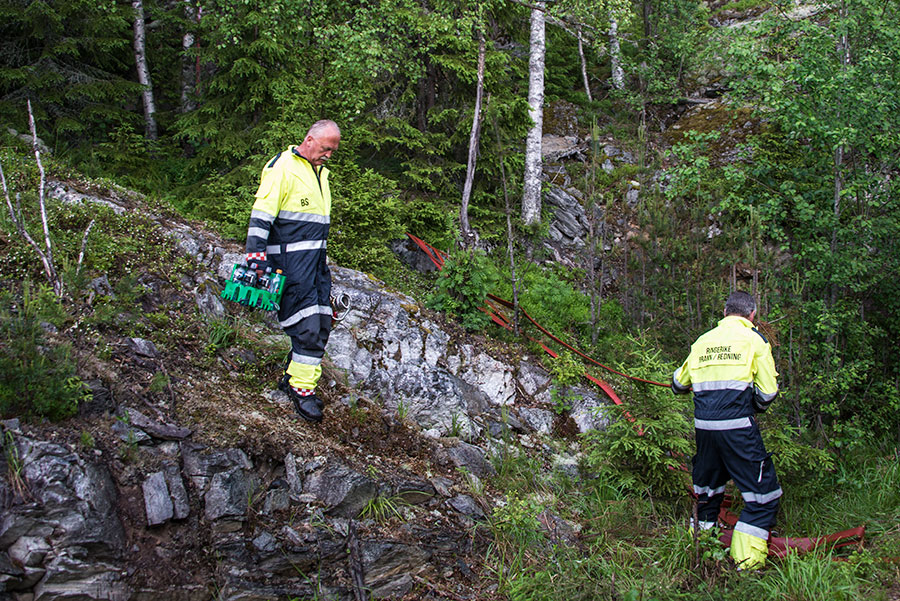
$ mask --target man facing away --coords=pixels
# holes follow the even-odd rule
[[[323,403],[315,394],[315,388],[321,375],[321,362],[332,324],[332,309],[330,304],[331,276],[326,260],[326,244],[330,225],[331,197],[325,163],[339,146],[341,134],[337,124],[329,119],[313,123],[300,146],[290,146],[270,160],[263,169],[249,223],[246,247],[248,264],[257,263],[257,270],[280,269],[285,277],[285,286],[278,314],[279,323],[291,340],[292,352],[279,388],[287,393],[297,413],[306,421],[321,422]]]
[[[782,495],[770,454],[766,452],[754,414],[765,411],[778,394],[777,375],[769,343],[753,325],[756,314],[756,303],[751,295],[737,290],[726,299],[724,314],[717,327],[700,336],[692,346],[688,358],[674,373],[672,387],[673,393],[684,394],[693,389],[697,454],[693,458],[692,482],[698,501],[698,529],[715,527],[727,480],[732,478],[743,496],[744,507],[733,533],[730,554],[740,569],[757,569],[764,565],[767,554],[769,532],[775,521],[779,499]]]

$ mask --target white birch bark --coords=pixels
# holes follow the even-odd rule
[[[195,41],[193,32],[189,29],[184,32],[182,39],[182,62],[181,85],[180,113],[188,113],[196,107],[193,97],[195,86],[195,61],[190,55],[190,51],[193,47]],[[185,20],[191,25],[197,21],[197,11],[193,5],[193,0],[184,0]]]
[[[460,214],[460,221],[461,241],[464,247],[471,246],[473,236],[468,217],[468,209],[474,178],[479,140],[481,111],[484,82],[485,58],[486,48],[483,33],[479,31],[479,44],[477,74],[476,99],[470,136],[466,177],[463,190]]]
[[[135,58],[139,83],[143,86],[142,98],[144,107],[145,119],[145,134],[148,139],[154,140],[158,139],[157,126],[154,115],[156,111],[148,63],[146,57],[146,38],[144,13],[142,0],[132,0],[132,6],[134,13],[134,44]]]
[[[540,222],[541,212],[541,182],[542,162],[541,149],[544,88],[545,38],[544,11],[544,2],[537,2],[537,7],[532,9],[531,22],[528,101],[529,105],[529,115],[533,124],[528,133],[526,142],[522,205],[522,219],[525,225],[532,225]]]
[[[610,15],[610,23],[608,35],[609,37],[609,48],[612,78],[613,87],[617,90],[624,90],[624,71],[622,65],[622,61],[620,45],[618,33],[618,23],[615,15]]]
[[[59,276],[55,267],[49,230],[45,199],[46,181],[46,174],[40,157],[39,140],[30,100],[26,101],[26,103],[32,140],[33,151],[39,173],[38,203],[45,246],[43,250],[40,245],[29,233],[25,226],[25,219],[22,214],[18,195],[16,195],[16,208],[12,203],[3,170],[0,164],[0,183],[11,219],[19,234],[35,251],[41,260],[48,280],[58,298],[62,298],[64,291],[63,281]]]
[[[577,32],[578,51],[580,59],[583,82],[588,101],[592,101],[592,96],[590,91],[589,82],[582,40],[581,27],[578,25]]]

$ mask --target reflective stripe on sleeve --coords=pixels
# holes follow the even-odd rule
[[[730,430],[750,427],[752,423],[749,417],[723,420],[705,420],[695,418],[694,423],[696,429],[717,431]]]
[[[762,392],[757,388],[755,392],[757,399],[762,403],[768,404],[772,402],[777,395],[778,391],[771,393],[766,393]]]
[[[330,216],[303,212],[294,212],[281,210],[278,216],[281,219],[289,221],[295,221],[325,224],[330,224]]]
[[[287,253],[301,251],[325,249],[327,246],[326,240],[314,240],[312,241],[306,241],[291,243],[284,246]],[[282,248],[278,245],[267,246],[267,253],[270,255],[280,254]]]
[[[269,222],[274,222],[275,217],[264,211],[256,209],[251,211],[251,219],[258,219],[262,221]]]
[[[690,388],[690,386],[685,386],[678,381],[677,376],[673,375],[672,384],[672,388],[674,392],[679,393],[687,392]]]
[[[263,228],[257,227],[249,227],[248,230],[248,236],[254,236],[260,238],[264,240],[268,239],[269,231]]]

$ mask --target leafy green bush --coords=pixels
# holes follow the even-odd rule
[[[477,251],[467,252],[461,251],[456,253],[445,262],[436,284],[436,289],[426,302],[430,308],[446,312],[460,321],[467,330],[476,330],[486,326],[489,318],[481,309],[484,305],[487,294],[493,289],[499,274],[483,252]]]
[[[496,508],[493,513],[491,521],[491,526],[496,536],[501,537],[517,545],[532,547],[540,543],[544,538],[537,517],[544,509],[543,505],[532,496],[520,497],[514,492],[507,495],[506,503]]]
[[[40,309],[26,286],[22,302],[17,306],[11,294],[4,292],[0,297],[0,416],[19,416],[27,419],[45,417],[54,421],[63,419],[76,413],[79,401],[85,398],[87,390],[77,375],[75,362],[71,358],[69,345],[47,340],[41,324]]]

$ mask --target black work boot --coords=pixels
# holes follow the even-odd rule
[[[289,383],[290,375],[286,373],[279,383],[278,388],[287,394],[293,405],[295,412],[301,417],[307,421],[318,423],[322,421],[323,417],[322,411],[324,404],[315,394],[307,395],[300,395]]]
[[[288,394],[292,392],[297,393],[289,383],[291,377],[290,374],[285,373],[281,381],[279,382],[278,389]],[[324,402],[314,393],[307,398],[313,399],[320,411],[324,410]]]

